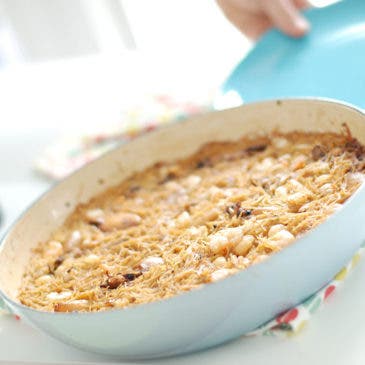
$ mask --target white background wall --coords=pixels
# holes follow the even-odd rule
[[[160,93],[181,93],[189,97],[203,96],[218,88],[220,84],[247,52],[251,43],[227,21],[213,0],[0,0],[0,135],[6,130],[19,131],[25,128],[48,128],[64,130],[67,134],[71,130],[90,130],[91,126],[102,128],[104,124],[118,123],[123,109],[133,100],[141,100],[141,95],[147,92]],[[334,2],[329,0],[316,0],[316,4]]]
[[[4,60],[13,63],[16,54],[23,61],[38,61],[102,53],[117,53],[127,49],[146,50],[159,53],[181,51],[189,52],[193,56],[219,48],[222,53],[231,52],[235,49],[248,46],[248,42],[226,21],[213,0],[64,0],[0,0],[0,30],[7,36],[0,37],[0,51]],[[4,39],[9,37],[13,39],[12,45]]]
[[[211,52],[213,57],[219,48],[220,54],[227,57],[241,55],[249,48],[249,42],[238,33],[223,17],[214,0],[0,0],[0,65],[31,61],[40,61],[94,54],[104,54],[117,53],[127,49],[149,50],[156,53],[183,51],[196,58],[201,52]],[[337,0],[311,0],[314,4],[322,6]]]

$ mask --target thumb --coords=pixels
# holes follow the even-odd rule
[[[263,0],[263,6],[266,13],[274,25],[288,35],[295,37],[300,37],[306,34],[309,30],[310,26],[307,20],[301,15],[299,11],[293,3],[292,0],[271,0],[267,1]]]

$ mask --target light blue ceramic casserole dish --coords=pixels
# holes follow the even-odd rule
[[[64,342],[83,349],[129,359],[141,359],[181,354],[208,348],[223,343],[254,329],[279,313],[300,302],[327,283],[358,249],[365,236],[365,226],[362,221],[365,214],[365,191],[362,187],[345,203],[343,207],[322,224],[287,248],[261,263],[223,280],[177,296],[170,299],[124,309],[90,313],[46,313],[23,306],[17,300],[17,291],[32,248],[39,242],[46,239],[64,220],[80,202],[85,202],[109,186],[113,186],[132,173],[161,160],[174,160],[191,154],[204,144],[211,141],[235,140],[247,134],[267,133],[274,129],[286,132],[295,130],[306,131],[340,131],[345,121],[354,135],[365,145],[365,114],[354,107],[333,101],[309,99],[288,100],[261,102],[199,116],[177,124],[162,128],[120,147],[81,169],[57,185],[36,202],[14,225],[3,239],[0,251],[0,282],[1,296],[13,311],[50,335]],[[100,177],[107,183],[103,186],[99,185]]]

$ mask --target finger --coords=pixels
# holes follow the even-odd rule
[[[309,23],[307,21],[300,13],[291,0],[269,0],[264,2],[265,10],[275,26],[287,34],[294,37],[300,37],[307,33],[310,27]]]
[[[294,0],[294,4],[297,9],[307,9],[311,7],[312,7],[312,5],[310,1],[306,0]]]
[[[252,15],[248,16],[241,16],[239,20],[239,25],[237,26],[241,31],[244,34],[249,38],[253,40],[257,40],[259,38],[268,30],[272,27],[272,22],[267,16],[263,15]]]
[[[216,0],[217,3],[221,8],[223,12],[229,21],[245,35],[249,38],[255,40],[259,37],[273,25],[269,18],[265,15],[263,13],[259,14],[239,8],[238,6],[235,6],[231,3],[224,0]]]

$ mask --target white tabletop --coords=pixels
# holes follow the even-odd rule
[[[156,77],[148,70],[131,73],[119,68],[117,60],[88,59],[86,63],[80,60],[75,62],[40,66],[36,65],[15,70],[11,69],[0,73],[0,165],[2,170],[0,176],[0,202],[5,212],[5,224],[0,229],[0,236],[4,230],[29,203],[50,186],[50,182],[32,173],[32,162],[44,147],[60,133],[80,131],[87,126],[87,121],[96,126],[107,121],[116,122],[124,100],[138,96],[138,88],[126,88],[126,84],[131,85],[134,77],[138,77],[138,85],[149,84],[144,89],[156,90]],[[362,287],[365,274],[365,260],[363,259],[344,284],[313,318],[300,335],[287,339],[265,337],[243,338],[211,350],[186,356],[145,362],[147,364],[274,364],[364,364],[365,358],[365,310],[365,292]],[[18,361],[44,363],[64,362],[71,363],[79,362],[102,363],[109,360],[100,356],[82,352],[62,344],[24,323],[3,315],[0,319],[0,362]],[[212,70],[204,71],[196,88],[203,92],[216,86],[228,71],[227,65],[223,65],[220,71],[215,71],[215,77],[208,77]],[[98,74],[90,81],[89,74],[93,71],[104,70],[103,74]],[[128,61],[131,65],[140,62],[132,57]],[[165,71],[173,78],[174,69]],[[186,90],[193,83],[185,81]],[[172,85],[164,84],[165,91]]]

